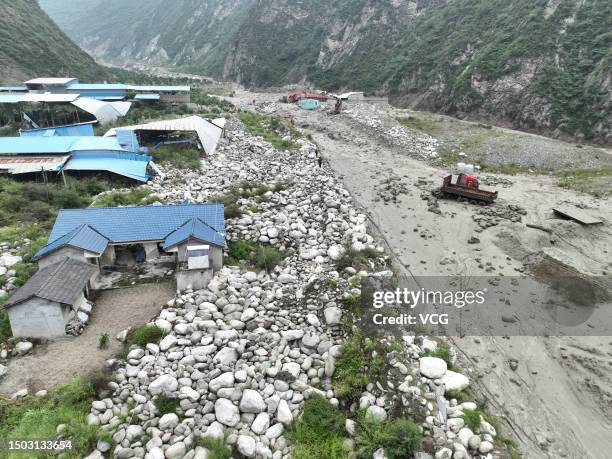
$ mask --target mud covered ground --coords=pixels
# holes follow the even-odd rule
[[[484,187],[499,190],[499,200],[494,206],[485,208],[451,200],[433,200],[428,197],[450,170],[453,160],[485,155],[494,159],[501,149],[494,147],[501,137],[506,145],[515,145],[512,172],[523,172],[523,167],[545,167],[555,170],[571,167],[607,168],[612,162],[605,150],[573,145],[504,129],[490,135],[492,128],[461,122],[444,121],[424,126],[419,130],[398,121],[406,115],[388,107],[352,106],[342,115],[332,116],[323,111],[308,112],[291,105],[278,103],[279,94],[256,94],[238,91],[231,101],[242,108],[294,119],[297,127],[312,135],[325,159],[331,165],[355,199],[369,214],[372,222],[393,252],[400,268],[406,276],[489,276],[495,278],[518,276],[554,278],[560,270],[574,277],[588,275],[609,287],[612,270],[612,198],[595,196],[559,186],[560,176],[552,173],[507,175],[496,173],[479,174]],[[506,323],[508,333],[496,337],[468,336],[453,338],[480,397],[486,400],[492,412],[501,413],[506,435],[514,439],[526,458],[608,458],[612,453],[612,337],[520,336],[522,317]],[[588,227],[556,217],[551,208],[559,204],[572,205],[603,221],[602,225]],[[584,334],[594,324],[608,319],[610,310],[598,306],[584,318]],[[473,138],[477,130],[485,132],[477,141]]]

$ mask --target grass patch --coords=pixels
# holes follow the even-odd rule
[[[199,437],[195,442],[195,447],[199,446],[205,448],[209,451],[207,459],[231,459],[232,455],[232,451],[225,443],[225,439],[217,439],[205,437]]]
[[[340,398],[346,398],[350,399],[358,397],[367,384],[383,377],[388,367],[387,361],[385,357],[388,350],[386,346],[379,342],[364,337],[363,332],[357,329],[349,339],[343,344],[341,352],[336,361],[336,368],[333,377],[333,382],[336,395]]]
[[[73,449],[65,454],[65,458],[81,458],[91,453],[99,439],[109,440],[108,434],[103,432],[96,426],[87,426],[86,418],[90,411],[91,403],[96,396],[92,383],[77,379],[69,383],[58,387],[50,391],[48,396],[44,398],[27,397],[19,401],[0,400],[0,438],[7,439],[35,439],[56,438],[56,429],[59,424],[65,424],[66,428],[63,432],[63,437],[72,439]],[[49,457],[44,454],[29,453],[28,457],[36,458]],[[20,458],[24,455],[8,455],[8,458]]]
[[[114,191],[103,195],[98,198],[93,205],[93,207],[100,208],[125,206],[150,205],[161,200],[157,197],[152,195],[151,190],[141,189],[126,192]]]
[[[439,123],[439,120],[435,118],[426,116],[416,116],[412,115],[407,118],[398,118],[397,121],[408,128],[420,131],[432,136],[435,136],[440,130],[438,123]]]
[[[260,246],[256,253],[255,263],[258,268],[264,269],[268,272],[272,271],[277,265],[281,262],[285,255],[279,250],[273,247]]]
[[[106,349],[108,348],[109,340],[109,335],[108,333],[104,333],[100,335],[99,339],[98,348],[101,349]]]
[[[290,136],[294,138],[302,137],[301,133],[286,122],[277,117],[272,117],[242,110],[239,114],[239,118],[249,132],[253,135],[261,137],[279,150],[298,150],[302,146],[298,143],[291,140],[283,140],[283,137]]]
[[[438,344],[437,348],[433,351],[427,353],[428,356],[432,357],[436,357],[441,359],[445,361],[449,370],[453,370],[453,361],[449,346],[442,344]]]
[[[343,448],[343,439],[346,434],[344,427],[345,419],[338,409],[326,399],[320,396],[314,395],[304,402],[304,414],[294,421],[285,433],[286,437],[296,446],[292,453],[292,459],[345,459],[347,455]]]
[[[349,267],[353,267],[358,271],[364,269],[372,269],[372,260],[374,260],[381,256],[377,250],[368,247],[361,251],[354,250],[350,245],[346,245],[344,253],[341,258],[337,262],[338,269],[344,269]]]
[[[160,328],[156,326],[150,327],[144,327],[138,328],[130,331],[127,336],[125,344],[128,348],[133,345],[145,348],[147,344],[152,343],[158,343],[162,339],[165,334]]]
[[[154,400],[154,404],[161,417],[165,414],[176,413],[176,412],[180,405],[180,400],[161,395]]]
[[[464,420],[466,426],[475,433],[479,431],[480,426],[480,422],[481,412],[478,410],[471,410],[465,409],[467,410],[463,410],[463,414],[462,416]]]
[[[169,164],[175,168],[189,170],[199,170],[201,167],[201,156],[200,152],[197,148],[176,146],[169,145],[165,145],[155,149],[151,149],[150,154],[155,162],[161,164]]]
[[[228,243],[228,258],[226,258],[226,264],[235,266],[240,264],[241,261],[248,262],[252,260],[253,255],[257,250],[257,244],[252,241],[233,241]]]
[[[554,173],[559,179],[558,186],[569,189],[585,193],[591,194],[597,197],[612,196],[612,166],[607,166],[594,169],[587,169],[565,170]]]
[[[390,421],[382,422],[366,419],[365,414],[363,410],[358,418],[359,434],[357,440],[357,458],[371,458],[377,449],[384,448],[385,456],[389,459],[408,459],[412,457],[412,453],[419,448],[421,440],[421,434],[418,425],[409,419],[401,418]]]

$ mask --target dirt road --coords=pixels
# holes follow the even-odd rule
[[[45,344],[35,346],[34,350],[30,355],[9,360],[7,376],[0,382],[0,395],[9,396],[25,387],[32,393],[64,383],[78,376],[87,376],[90,372],[104,368],[106,360],[117,354],[123,346],[115,337],[121,331],[129,327],[136,327],[144,325],[158,314],[161,307],[174,296],[174,285],[169,284],[146,284],[131,288],[103,291],[97,299],[90,323],[81,336],[58,339]],[[104,333],[109,333],[109,347],[103,350],[98,348],[99,338]]]
[[[476,207],[454,201],[440,201],[440,214],[429,212],[426,201],[421,198],[422,192],[435,186],[447,172],[410,157],[402,148],[390,144],[368,128],[368,122],[360,123],[348,115],[330,116],[322,112],[308,112],[287,104],[277,104],[278,94],[239,93],[233,102],[247,109],[255,109],[251,101],[266,102],[259,109],[284,117],[293,116],[297,126],[313,135],[323,155],[361,206],[365,209],[408,275],[454,275],[461,272],[474,276],[514,276],[529,256],[544,255],[584,273],[599,275],[612,272],[612,199],[599,199],[558,188],[553,178],[545,176],[520,176],[504,177],[514,183],[499,188],[501,205],[518,205],[527,211],[521,223],[506,221],[480,232],[473,217]],[[455,339],[464,365],[477,389],[488,401],[491,412],[500,415],[505,425],[505,435],[513,437],[526,458],[604,459],[612,456],[612,364],[612,339],[608,337],[468,337]],[[607,222],[598,228],[584,228],[577,224],[555,219],[550,208],[564,202],[580,205]],[[408,184],[408,190],[397,197],[397,202],[380,200],[381,185],[392,176]],[[525,222],[551,227],[552,234],[525,227]],[[481,239],[479,244],[466,243],[473,235]],[[392,126],[393,120],[383,120]]]

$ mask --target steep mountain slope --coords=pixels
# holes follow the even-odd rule
[[[288,83],[311,83],[326,89],[361,89],[371,93],[388,93],[397,104],[453,114],[490,119],[517,127],[611,143],[612,127],[612,3],[607,0],[361,0],[302,0],[178,0],[168,4],[158,0],[149,1],[145,12],[139,0],[85,0],[97,5],[86,14],[97,19],[94,23],[62,17],[52,10],[61,0],[42,0],[43,4],[78,43],[96,56],[115,62],[135,60],[181,68],[254,86],[276,86]]]
[[[0,0],[0,69],[0,82],[7,83],[21,82],[26,79],[38,76],[71,76],[85,78],[98,78],[106,72],[96,64],[93,59],[72,42],[40,8],[36,0]]]

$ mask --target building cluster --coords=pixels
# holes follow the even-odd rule
[[[133,103],[163,103],[182,104],[190,102],[190,86],[145,86],[109,83],[94,84],[82,83],[73,78],[38,78],[25,82],[23,86],[0,87],[0,116],[13,123],[17,117],[21,125],[29,125],[29,129],[21,129],[18,137],[0,137],[0,174],[18,176],[31,175],[42,176],[46,180],[60,175],[64,180],[66,173],[79,175],[103,173],[145,183],[159,170],[151,161],[148,145],[157,147],[169,141],[176,142],[177,134],[191,132],[196,134],[192,142],[207,155],[213,154],[224,129],[225,119],[209,120],[196,116],[110,129],[103,138],[94,135],[94,125],[113,123],[128,113]]]
[[[174,263],[178,290],[204,288],[223,264],[223,252],[225,245],[224,204],[198,204],[194,205],[169,205],[61,210],[51,232],[48,244],[34,256],[40,269],[5,303],[14,336],[52,338],[83,329],[94,306],[90,299],[90,292],[97,278],[109,270],[144,262]]]

